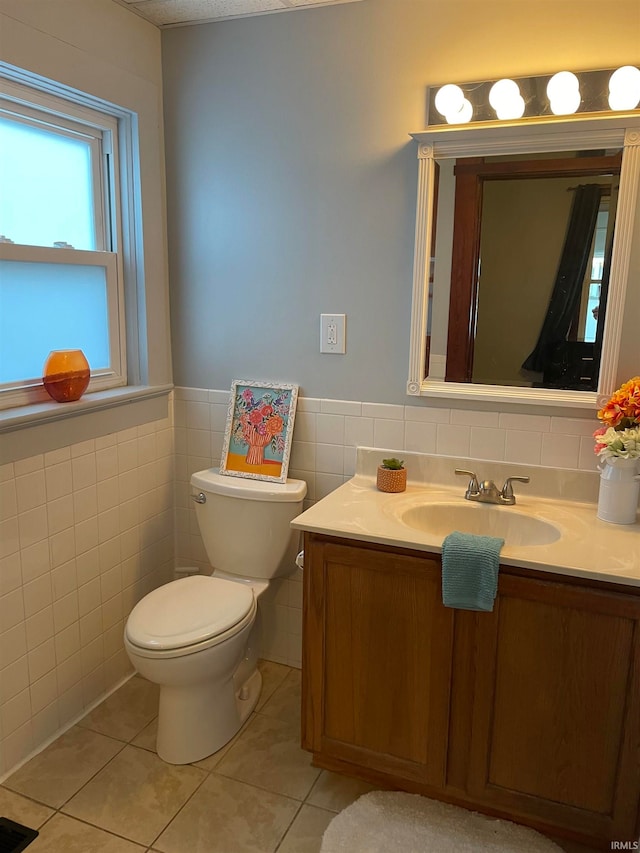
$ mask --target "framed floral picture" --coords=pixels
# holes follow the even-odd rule
[[[232,384],[220,468],[220,473],[233,476],[280,482],[285,482],[287,477],[298,391],[298,384],[273,383],[244,380],[234,380]]]

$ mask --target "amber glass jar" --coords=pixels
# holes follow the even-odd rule
[[[88,387],[90,379],[90,366],[82,350],[77,349],[73,350],[57,350],[50,353],[45,363],[43,373],[43,384],[49,395],[57,402],[69,402],[78,400]]]

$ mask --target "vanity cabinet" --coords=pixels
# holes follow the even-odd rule
[[[305,550],[305,583],[303,673],[303,746],[313,752],[372,771],[440,787],[445,777],[446,739],[453,625],[453,613],[441,605],[440,572],[438,560],[306,537]]]
[[[640,793],[640,589],[501,566],[498,597],[492,613],[455,610],[442,606],[440,556],[305,533],[303,680],[303,747],[313,752],[315,765],[363,777],[379,785],[413,791],[511,819],[608,850],[611,842],[637,840]]]

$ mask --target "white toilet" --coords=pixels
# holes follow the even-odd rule
[[[261,674],[257,668],[259,623],[258,596],[267,589],[270,579],[293,570],[298,537],[289,524],[301,511],[307,483],[292,479],[279,483],[220,475],[216,468],[194,473],[191,479],[198,523],[213,571],[211,576],[195,575],[169,583],[152,591],[134,607],[126,623],[124,644],[132,664],[141,675],[160,686],[157,746],[157,754],[168,763],[183,764],[199,760],[218,750],[234,736],[257,703],[261,688]]]

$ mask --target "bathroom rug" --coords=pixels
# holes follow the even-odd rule
[[[563,853],[560,847],[535,831],[508,821],[495,819],[455,806],[443,803],[417,795],[400,792],[375,791],[364,795],[336,816],[327,827],[323,837],[321,853],[418,853]]]

